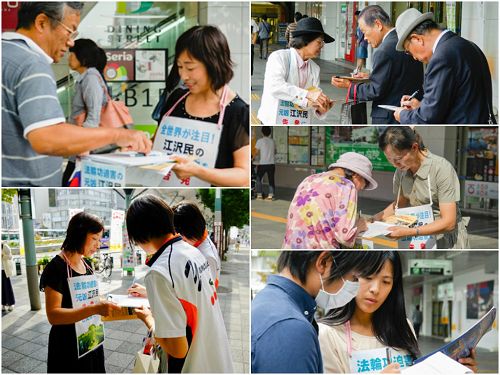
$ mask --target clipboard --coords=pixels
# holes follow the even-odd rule
[[[367,82],[371,80],[368,78],[355,77],[347,76],[334,76],[336,77],[347,80],[351,82],[356,82],[358,83],[363,82]]]

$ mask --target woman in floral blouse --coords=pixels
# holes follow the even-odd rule
[[[372,176],[372,165],[369,159],[362,155],[354,152],[349,152],[340,156],[336,163],[330,165],[328,171],[322,173],[309,176],[299,185],[290,206],[287,219],[287,225],[284,242],[282,247],[286,249],[328,249],[353,246],[358,232],[366,230],[366,223],[362,218],[357,219],[357,199],[359,190],[371,190],[376,189],[377,183]]]

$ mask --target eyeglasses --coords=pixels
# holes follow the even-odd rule
[[[78,37],[79,33],[78,31],[74,31],[70,28],[60,21],[58,20],[54,20],[57,22],[62,26],[63,26],[64,29],[69,32],[69,38],[74,41],[74,40]]]
[[[412,53],[410,52],[408,48],[411,43],[412,39],[411,37],[408,41],[408,42],[404,48],[404,53],[409,56],[413,57]]]
[[[316,39],[315,42],[321,46],[324,46],[325,44],[325,43],[324,39],[320,38]]]

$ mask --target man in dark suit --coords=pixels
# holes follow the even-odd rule
[[[394,114],[395,118],[403,124],[477,124],[496,123],[492,110],[492,86],[491,77],[487,61],[483,53],[474,43],[462,38],[448,30],[442,30],[432,19],[434,14],[430,13],[423,14],[414,8],[410,8],[401,14],[396,21],[396,28],[398,36],[397,50],[404,51],[415,59],[428,64],[425,74],[423,100],[411,99],[406,95],[402,97],[401,104],[404,108],[396,110]]]
[[[357,100],[364,101],[373,101],[371,115],[373,124],[397,124],[392,112],[377,106],[380,104],[399,106],[402,95],[411,94],[418,90],[422,94],[423,72],[423,67],[421,63],[413,59],[402,52],[396,51],[397,37],[396,30],[392,28],[390,18],[384,10],[378,5],[373,5],[365,7],[359,14],[358,24],[366,39],[371,46],[376,49],[373,56],[373,67],[369,83],[357,83]],[[349,88],[349,80],[332,77],[332,85],[341,88]],[[354,98],[354,83],[350,90],[349,97]],[[369,75],[361,73],[355,76],[363,77]]]

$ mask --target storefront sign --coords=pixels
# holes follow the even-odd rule
[[[2,32],[9,31],[13,31],[16,29],[18,21],[18,12],[20,4],[18,1],[7,1],[2,3]]]
[[[326,156],[326,164],[328,165],[335,162],[343,154],[347,152],[355,152],[365,156],[372,162],[373,170],[380,171],[395,171],[395,169],[387,160],[383,152],[378,147],[376,144],[362,143],[329,143],[327,137]]]
[[[106,50],[107,64],[104,70],[104,75],[107,81],[114,82],[132,81],[143,82],[154,82],[156,81],[165,82],[167,74],[167,63],[168,49],[114,49],[112,50]]]
[[[465,181],[465,197],[475,197],[493,199],[498,199],[498,183],[491,182],[469,181]]]

